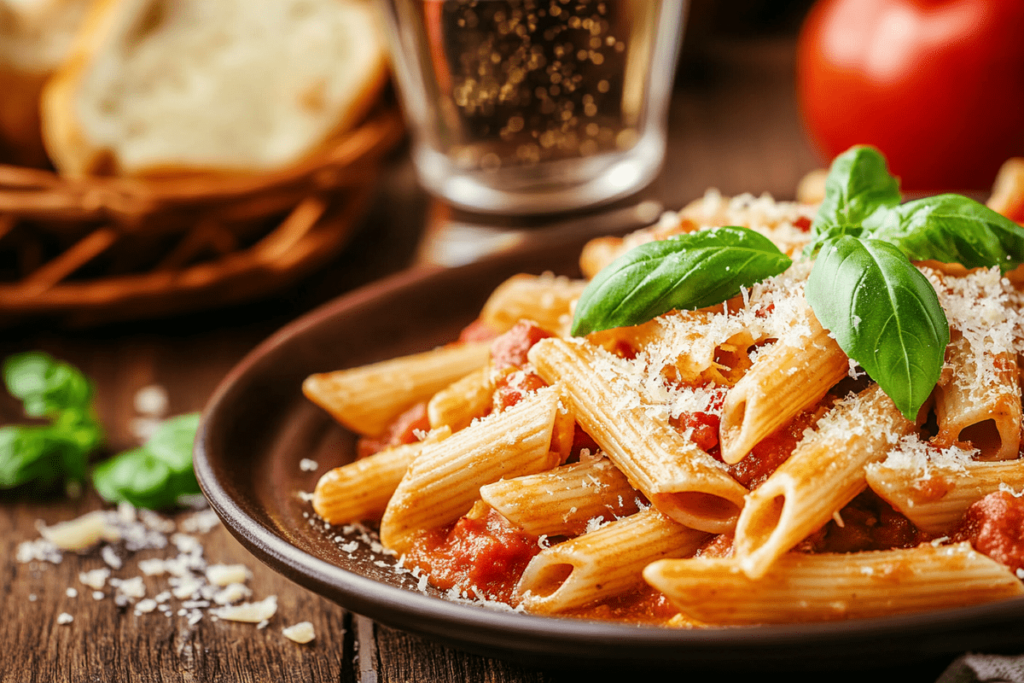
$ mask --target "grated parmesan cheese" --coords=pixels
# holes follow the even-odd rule
[[[302,644],[310,643],[315,637],[315,632],[312,623],[308,621],[304,621],[289,627],[284,628],[282,631],[283,635],[293,641]]]
[[[260,602],[246,603],[235,606],[227,606],[212,610],[213,614],[222,620],[256,623],[269,622],[276,612],[277,608],[277,596],[270,596]]]

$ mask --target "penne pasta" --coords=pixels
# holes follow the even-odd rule
[[[445,427],[431,431],[423,441],[395,447],[331,470],[323,475],[318,482],[313,494],[313,508],[324,520],[332,524],[339,524],[371,519],[379,519],[410,464],[426,445],[439,442],[450,436],[451,430]]]
[[[538,276],[519,274],[499,285],[487,300],[480,314],[480,320],[495,331],[506,331],[522,319],[531,320],[547,330],[554,332],[567,332],[571,317],[571,306],[580,296],[587,282],[549,275]]]
[[[759,355],[747,374],[740,379],[726,397],[722,411],[720,436],[722,459],[729,464],[738,463],[762,439],[790,421],[795,415],[819,403],[828,390],[849,374],[849,359],[808,308],[806,317],[810,335],[800,338],[799,344],[779,342]]]
[[[684,527],[651,507],[634,515],[608,524],[594,531],[543,550],[528,565],[516,589],[522,605],[532,612],[557,613],[626,592],[643,582],[642,571],[652,561],[669,557],[685,557],[693,554],[710,535]]]
[[[997,349],[987,348],[981,353],[975,352],[966,338],[959,336],[950,343],[946,352],[946,367],[950,369],[939,383],[936,392],[935,406],[939,432],[934,441],[940,448],[959,443],[968,443],[979,451],[977,458],[981,460],[1005,460],[1018,458],[1021,439],[1021,392],[1017,377],[1018,373],[1016,355],[1013,349]]]
[[[583,532],[592,520],[631,515],[638,510],[637,493],[629,484],[625,476],[607,459],[602,458],[563,466],[538,474],[503,480],[481,487],[480,496],[482,500],[525,531],[536,536],[575,536]]]
[[[708,559],[660,560],[644,569],[644,579],[663,593],[685,614],[707,624],[731,625],[820,621],[870,617],[978,604],[1024,595],[1022,584],[1005,566],[977,552],[966,543],[938,547],[927,544],[910,549],[841,554],[784,554],[761,579],[751,579],[735,559]]]
[[[462,430],[475,419],[483,417],[491,407],[492,394],[494,389],[489,365],[474,371],[434,394],[427,406],[428,418],[432,429],[447,425],[453,432]]]
[[[1024,266],[1011,273],[927,260],[882,272],[890,299],[877,312],[870,307],[880,287],[861,256],[843,260],[841,295],[857,304],[843,343],[858,360],[850,359],[812,311],[805,290],[834,276],[810,258],[787,261],[760,237],[738,228],[688,237],[677,236],[723,225],[748,226],[789,256],[799,252],[812,234],[822,242],[813,207],[746,195],[729,198],[710,190],[702,199],[629,236],[593,239],[581,255],[582,270],[590,277],[627,250],[653,240],[673,238],[677,247],[636,252],[599,287],[555,276],[518,275],[498,286],[462,339],[502,335],[489,343],[463,344],[307,379],[305,392],[349,428],[369,437],[358,441],[362,453],[409,440],[432,428],[423,442],[392,448],[324,474],[313,495],[313,510],[332,524],[380,517],[380,540],[420,582],[461,601],[477,599],[535,613],[691,628],[859,618],[977,604],[1024,594],[1024,460],[1022,456],[1021,360],[1024,356]],[[923,237],[918,225],[900,224],[896,239],[887,213],[880,237],[898,249],[916,239],[946,239],[941,230]],[[931,332],[949,323],[948,347],[913,348],[919,310]],[[984,243],[956,242],[986,263],[1006,245],[989,235]],[[576,300],[588,296],[576,329],[595,330],[583,338],[570,337]],[[823,223],[833,220],[835,179],[830,175]],[[704,292],[696,275],[712,261],[718,269]],[[664,310],[682,301],[716,304],[693,310]],[[761,268],[776,275],[740,287]],[[945,197],[936,205],[957,214],[958,201]],[[885,391],[919,419],[906,419]],[[875,152],[861,148],[847,158],[870,159]]]
[[[506,477],[517,477],[549,469],[559,462],[559,453],[551,451],[553,431],[559,411],[560,395],[558,386],[540,390],[506,411],[482,420],[438,443],[425,446],[407,471],[385,510],[380,529],[381,541],[385,547],[404,553],[416,532],[453,522],[468,511],[479,497],[480,487]]]
[[[381,434],[396,416],[412,405],[428,399],[438,391],[488,362],[490,347],[488,343],[477,342],[451,345],[420,353],[355,368],[311,375],[304,382],[302,388],[306,396],[333,416],[338,422],[360,434],[372,436]]]
[[[875,384],[855,397],[839,403],[819,421],[815,432],[807,436],[799,443],[791,456],[759,487],[749,495],[736,527],[735,538],[736,563],[752,579],[763,577],[776,560],[824,523],[866,487],[865,466],[880,459],[906,435],[915,430],[915,425],[904,418],[885,394]]]
[[[893,454],[885,461],[869,466],[866,473],[867,483],[877,494],[914,523],[920,529],[933,535],[944,535],[953,531],[970,505],[991,493],[1006,488],[1017,492],[1024,491],[1024,460],[978,462],[970,460],[970,452],[960,451],[958,458],[955,447],[940,454],[918,442],[917,457],[913,456],[913,447],[908,447]],[[926,453],[941,458],[938,462],[928,462]]]
[[[544,339],[531,349],[528,357],[538,372],[548,383],[561,382],[577,420],[633,485],[661,511],[678,522],[699,530],[718,533],[730,530],[738,516],[746,490],[730,476],[722,465],[674,429],[664,419],[648,414],[635,393],[628,390],[628,378],[610,354],[582,340]]]

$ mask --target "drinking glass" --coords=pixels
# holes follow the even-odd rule
[[[458,207],[481,212],[521,214],[556,212],[609,202],[639,191],[656,176],[665,154],[667,112],[685,12],[684,0],[381,0],[399,94],[410,129],[413,159],[421,183],[431,192]]]

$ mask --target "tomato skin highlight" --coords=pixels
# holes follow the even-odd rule
[[[818,0],[805,21],[797,50],[797,88],[800,109],[810,136],[828,160],[855,144],[873,144],[886,155],[892,173],[901,178],[903,190],[914,192],[989,190],[1000,165],[1009,157],[1024,155],[1024,3],[1019,0]]]

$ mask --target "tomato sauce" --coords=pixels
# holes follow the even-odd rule
[[[866,489],[838,513],[842,521],[841,525],[834,519],[802,542],[796,549],[803,552],[824,553],[846,553],[914,547],[931,539],[928,535],[918,530],[913,523],[870,490]]]
[[[474,597],[478,596],[477,592],[488,599],[511,603],[513,591],[528,563],[541,550],[537,538],[514,526],[494,510],[488,510],[487,514],[479,518],[463,517],[453,524],[423,532],[415,538],[412,548],[405,556],[407,565],[417,566],[429,574],[431,584],[444,591],[456,587]]]
[[[542,378],[532,372],[516,371],[504,375],[497,380],[492,398],[492,412],[499,413],[517,404],[525,396],[534,392],[548,385]]]
[[[388,427],[384,434],[376,437],[361,437],[357,444],[357,458],[364,458],[389,448],[418,441],[418,433],[424,433],[430,431],[430,426],[426,402],[421,402],[408,409],[397,417]]]
[[[803,436],[804,431],[816,423],[822,412],[818,410],[800,412],[790,423],[781,427],[760,441],[747,456],[737,463],[728,466],[729,473],[740,483],[752,490],[764,483],[790,456]]]
[[[657,625],[663,624],[680,612],[672,605],[668,598],[650,586],[643,584],[632,591],[610,599],[564,612],[565,616],[590,619],[640,624]]]
[[[489,341],[494,339],[499,336],[499,332],[478,318],[465,327],[459,335],[458,342],[463,343]]]
[[[521,320],[507,332],[496,338],[491,344],[491,356],[493,365],[497,370],[512,367],[520,368],[528,363],[527,352],[541,339],[553,336],[551,333],[530,321]]]
[[[956,541],[969,541],[976,550],[1016,571],[1024,569],[1024,500],[1004,491],[998,491],[990,494],[972,504],[965,513],[964,517],[953,536]]]

